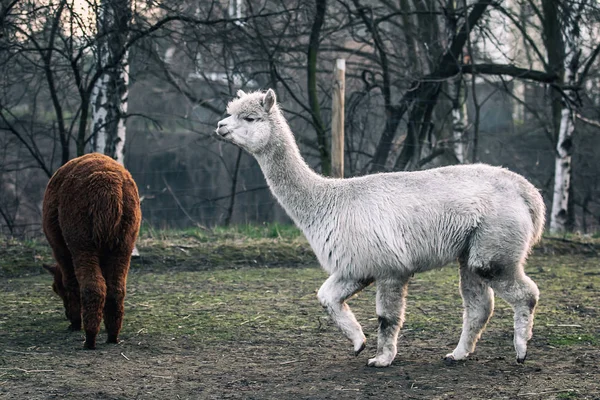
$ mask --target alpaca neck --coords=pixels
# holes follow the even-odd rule
[[[272,136],[279,139],[262,152],[255,156],[264,174],[268,184],[272,192],[286,211],[298,224],[302,225],[316,216],[315,212],[319,209],[319,189],[327,179],[319,175],[310,168],[302,157],[290,129],[282,116],[273,123]]]

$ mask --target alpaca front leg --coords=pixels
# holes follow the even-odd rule
[[[399,332],[404,322],[405,304],[405,300],[407,292],[408,279],[387,279],[385,280],[377,281],[377,288],[376,305],[379,325],[377,353],[375,357],[368,360],[368,366],[377,367],[386,367],[390,365],[394,359],[397,353],[397,341]]]
[[[66,316],[70,323],[68,330],[76,332],[80,331],[82,326],[81,309],[81,302],[79,285],[72,271],[71,275],[63,274],[63,285],[65,289],[65,294],[64,303],[66,312]]]
[[[365,348],[366,338],[359,323],[345,301],[350,297],[364,288],[373,281],[365,280],[351,280],[347,278],[343,278],[336,274],[332,274],[324,283],[318,291],[318,298],[322,306],[327,309],[330,316],[334,322],[353,343],[355,355],[357,355]]]

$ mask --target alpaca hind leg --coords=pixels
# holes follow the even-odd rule
[[[499,296],[509,303],[514,311],[514,345],[517,355],[517,363],[524,363],[527,353],[527,342],[532,336],[532,332],[535,310],[539,297],[539,291],[537,286],[522,270],[522,268],[518,268],[512,276],[500,278],[491,281],[491,285]]]
[[[465,359],[468,355],[474,351],[476,343],[490,318],[493,312],[494,306],[494,292],[488,285],[463,262],[461,262],[460,269],[460,290],[463,300],[464,311],[463,314],[463,327],[461,336],[458,344],[452,353],[446,355],[446,360],[460,360]]]
[[[109,257],[102,260],[102,268],[106,282],[107,289],[103,315],[104,315],[104,322],[107,333],[107,343],[119,343],[118,337],[121,329],[124,315],[124,301],[126,293],[126,283],[130,260],[130,254],[125,255]]]
[[[83,320],[83,324],[86,336],[84,348],[89,349],[95,349],[96,345],[96,338],[99,331],[102,317],[106,294],[106,286],[104,277],[102,275],[99,263],[99,259],[94,253],[80,253],[74,258],[75,270],[80,289]]]
[[[74,271],[72,256],[64,240],[58,223],[45,225],[45,231],[48,241],[51,246],[54,258],[59,266],[62,277],[62,283],[64,290],[64,294],[63,301],[65,309],[65,314],[70,323],[69,330],[74,331],[81,331],[81,310],[79,286]]]
[[[372,281],[368,280],[354,280],[342,277],[337,274],[332,274],[324,283],[319,290],[317,296],[322,306],[327,309],[330,316],[334,322],[353,343],[355,355],[357,355],[365,348],[366,338],[359,323],[345,301],[350,297],[364,288],[369,285]]]
[[[390,365],[394,359],[397,353],[397,345],[398,335],[404,321],[405,301],[408,284],[408,279],[403,280],[393,279],[377,280],[377,288],[376,305],[379,325],[378,332],[378,341],[376,357],[369,359],[367,365],[375,367],[386,367]]]

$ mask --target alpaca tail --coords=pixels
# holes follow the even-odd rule
[[[528,207],[532,220],[534,229],[531,244],[532,246],[540,241],[545,228],[546,210],[545,204],[542,196],[536,188],[528,182],[525,183],[527,184],[522,186],[522,193],[521,195]]]
[[[120,225],[123,214],[123,191],[121,178],[118,174],[106,171],[94,173],[93,184],[94,189],[92,194],[90,214],[92,215],[92,238],[94,243],[101,248],[104,244],[114,244],[118,239],[118,229]]]

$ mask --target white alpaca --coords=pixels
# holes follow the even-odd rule
[[[361,327],[345,301],[375,280],[377,284],[376,308],[379,324],[377,355],[368,361],[368,366],[385,367],[391,364],[397,353],[397,337],[404,320],[405,300],[409,278],[413,273],[441,267],[458,258],[460,265],[460,286],[464,304],[463,329],[458,346],[446,358],[460,361],[471,353],[493,311],[494,291],[514,308],[514,343],[518,362],[525,361],[527,342],[531,337],[534,313],[539,294],[536,284],[524,273],[523,264],[531,248],[540,238],[544,229],[545,209],[543,201],[537,189],[521,176],[504,169],[481,164],[453,166],[415,172],[383,173],[346,179],[331,179],[319,175],[309,168],[301,156],[291,131],[276,102],[275,93],[269,90],[249,94],[239,91],[238,97],[228,104],[229,116],[218,123],[217,133],[223,138],[243,148],[256,158],[274,195],[308,239],[322,266],[330,275],[318,292],[319,300],[342,331],[352,342],[357,355],[364,349],[366,340]]]

